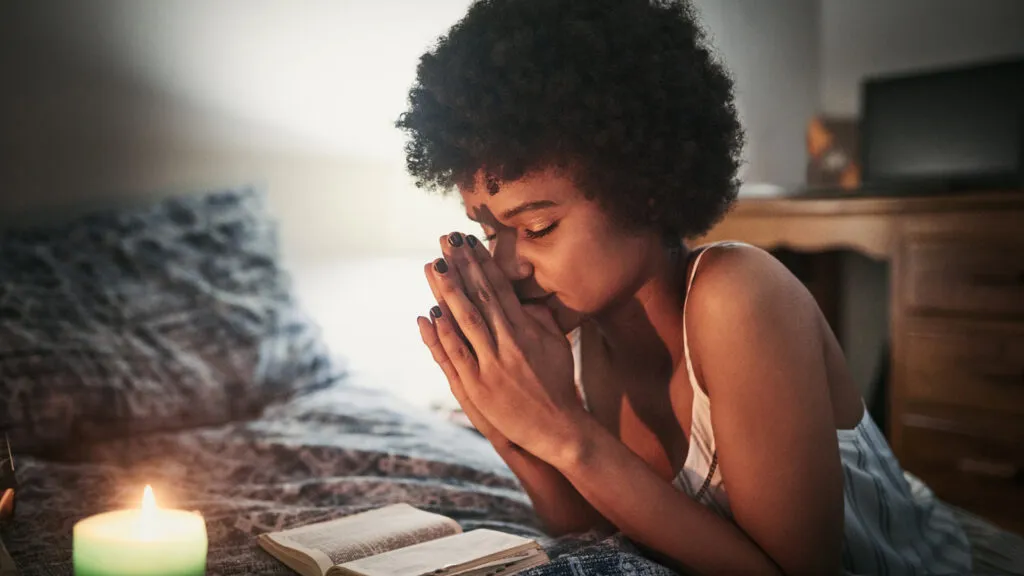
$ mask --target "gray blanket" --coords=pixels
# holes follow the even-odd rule
[[[672,573],[640,555],[624,539],[590,534],[556,540],[544,539],[525,494],[489,444],[477,435],[372,389],[358,387],[347,379],[334,386],[273,406],[258,418],[241,423],[90,444],[51,459],[21,458],[18,462],[20,490],[15,524],[4,531],[3,538],[24,576],[71,575],[71,530],[75,521],[101,511],[139,505],[144,484],[152,484],[162,505],[202,511],[209,534],[208,575],[293,574],[254,543],[256,534],[345,515],[394,502],[404,502],[453,517],[466,528],[485,526],[542,539],[555,561],[530,574],[622,574],[639,575]]]

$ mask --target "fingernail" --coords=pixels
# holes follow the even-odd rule
[[[460,247],[463,243],[463,239],[461,234],[457,232],[452,232],[448,237],[448,241],[451,246],[456,247]]]
[[[478,241],[474,235],[467,235],[466,237],[466,241],[469,247],[474,248],[475,248],[478,243]]]
[[[430,311],[431,316],[435,318],[440,318],[442,315],[442,311],[440,307],[438,306],[433,306]]]
[[[434,267],[437,272],[443,274],[448,271],[448,266],[444,259],[439,259],[434,262]]]

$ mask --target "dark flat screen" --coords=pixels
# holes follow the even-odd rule
[[[867,80],[863,86],[861,119],[863,176],[865,184],[924,183],[946,182],[950,184],[972,185],[1024,183],[1024,59],[957,69]]]

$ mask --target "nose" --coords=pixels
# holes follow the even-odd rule
[[[513,283],[529,278],[533,273],[533,266],[517,249],[516,242],[514,241],[495,239],[492,248],[492,256],[502,273]]]

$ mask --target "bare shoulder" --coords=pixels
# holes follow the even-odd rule
[[[822,349],[821,314],[813,297],[802,283],[779,261],[766,251],[748,244],[714,245],[700,259],[687,300],[685,321],[689,337],[689,346],[695,371],[703,385],[708,381],[705,373],[707,365],[734,362],[746,353],[766,352],[772,341],[782,340],[808,351]]]
[[[835,439],[836,419],[820,311],[807,289],[780,261],[761,249],[742,245],[715,246],[703,254],[686,305],[687,340],[696,372],[709,397],[719,464],[737,524],[781,566],[790,566],[797,573],[820,573],[840,555],[843,516],[842,475],[838,445]]]
[[[777,259],[765,250],[745,244],[727,244],[708,247],[700,260],[691,291],[687,296],[689,313],[697,319],[710,319],[723,316],[735,317],[740,313],[747,314],[767,306],[791,308],[796,307],[817,309],[813,298],[801,282]]]

